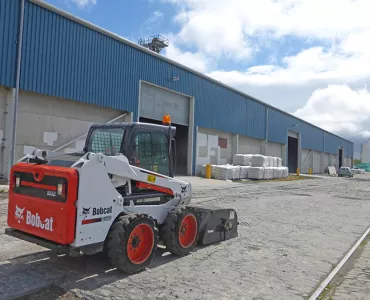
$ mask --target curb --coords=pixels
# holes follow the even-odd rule
[[[315,291],[309,299],[310,300],[316,300],[321,295],[324,290],[330,283],[340,270],[346,262],[350,259],[352,255],[362,242],[367,236],[370,232],[370,227],[368,227],[368,228],[365,232],[357,241],[353,246],[347,253],[345,256],[320,285]]]

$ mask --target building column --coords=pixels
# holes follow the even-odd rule
[[[0,155],[1,167],[1,175],[8,180],[11,168],[10,163],[10,155],[11,155],[10,151],[12,146],[13,140],[12,132],[13,126],[13,115],[14,105],[15,93],[15,89],[9,89],[7,93],[4,113],[4,131],[0,133],[2,135],[2,139]],[[17,156],[17,152],[14,148],[16,158]]]
[[[314,165],[315,154],[314,156],[315,151],[313,149],[311,152],[312,159],[311,160],[311,165],[312,173],[314,173],[314,169],[315,163]]]
[[[239,135],[237,134],[233,134],[232,137],[232,157],[236,154],[238,154],[239,148]]]
[[[325,172],[324,159],[325,153],[323,152],[321,152],[320,159],[320,171],[323,175]]]
[[[260,151],[261,155],[267,155],[267,152],[268,142],[264,140],[262,141],[261,142],[260,147]]]
[[[287,150],[287,146],[288,145],[284,144],[282,146],[282,151],[281,155],[282,161],[282,166],[287,166],[286,159],[287,161],[287,153],[286,148]]]

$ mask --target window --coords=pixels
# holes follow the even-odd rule
[[[124,129],[120,128],[101,128],[93,131],[90,139],[89,146],[88,150],[97,153],[101,153],[112,156],[118,154],[120,151],[122,141],[124,132]]]
[[[145,169],[165,175],[169,176],[169,167],[168,144],[168,140],[165,134],[161,132],[153,132],[149,133],[145,132],[139,132],[135,137],[133,149],[134,153],[134,164],[139,167]]]

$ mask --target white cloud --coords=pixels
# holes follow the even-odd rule
[[[228,1],[220,0],[162,0],[162,2],[169,2],[177,5],[180,9],[176,19],[182,22],[186,26],[196,26],[201,29],[204,20],[212,20],[212,24],[228,26],[228,21],[231,21],[234,30],[242,30],[248,35],[253,35],[262,31],[272,31],[276,36],[289,35],[297,35],[307,37],[336,38],[354,31],[370,27],[370,21],[368,17],[368,12],[370,8],[370,3],[366,0],[263,0],[256,1],[252,0],[232,0]],[[192,20],[196,19],[200,22],[197,24]],[[230,33],[225,30],[224,35]]]
[[[157,23],[158,22],[162,19],[163,19],[164,15],[162,12],[157,10],[158,11],[154,11],[151,15],[146,21],[147,24],[153,23]]]
[[[167,52],[173,59],[206,73],[212,77],[282,109],[296,114],[314,124],[349,138],[361,139],[370,137],[370,126],[369,91],[363,88],[370,80],[370,19],[368,15],[370,8],[370,1],[366,0],[230,0],[157,0],[172,3],[178,9],[173,21],[180,27],[176,33],[172,33],[175,38],[174,47]],[[289,40],[291,36],[301,41],[312,41],[315,46],[298,50],[293,42],[291,51],[282,58],[276,56],[287,48],[273,49],[270,44]],[[265,50],[266,57],[265,64],[253,64],[254,55],[261,50]],[[235,62],[247,60],[250,67],[245,70],[236,67]],[[227,66],[228,59],[234,67],[221,69],[217,65]],[[195,50],[186,53],[183,48]]]
[[[171,43],[169,47],[165,49],[165,56],[175,61],[200,72],[205,72],[208,68],[210,63],[205,56],[201,53],[184,52],[182,51],[177,47],[176,47],[174,43]]]
[[[174,19],[181,27],[178,36],[181,43],[194,45],[199,50],[216,56],[225,55],[238,60],[248,58],[258,47],[256,40],[268,38],[277,38],[290,35],[306,38],[340,40],[355,32],[370,28],[370,19],[367,12],[370,11],[370,1],[366,0],[263,0],[256,1],[250,0],[161,0],[176,5],[178,12]]]
[[[355,82],[370,77],[370,52],[360,53],[353,44],[349,44],[346,39],[338,49],[333,49],[325,50],[321,47],[315,47],[303,51],[294,56],[286,57],[282,60],[281,65],[275,65],[255,66],[250,68],[245,71],[218,71],[210,72],[210,76],[214,77],[219,80],[231,82],[237,82],[240,84],[248,84],[268,86],[271,85],[297,85],[327,82],[327,83],[348,82]],[[353,53],[347,52],[346,45],[352,45],[351,51],[357,51]],[[370,38],[370,34],[361,36],[365,41]]]
[[[97,1],[98,0],[70,0],[71,2],[76,4],[80,9],[82,9],[90,5],[96,5]]]
[[[370,138],[370,134],[368,125],[370,124],[370,92],[365,88],[356,90],[352,89],[347,85],[329,85],[327,88],[315,90],[305,105],[294,113],[296,116],[334,133],[341,134],[347,136],[357,136],[364,139]]]

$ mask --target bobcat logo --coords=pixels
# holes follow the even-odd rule
[[[88,215],[90,212],[91,207],[89,208],[84,208],[83,206],[83,210],[82,214],[84,215]]]
[[[18,223],[22,222],[20,221],[24,219],[23,213],[25,209],[24,207],[23,209],[19,208],[16,204],[15,218],[16,218]]]

